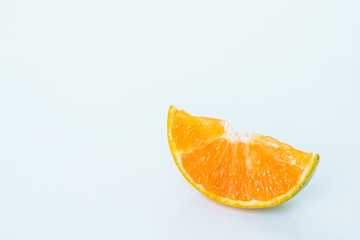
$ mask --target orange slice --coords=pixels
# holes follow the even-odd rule
[[[304,185],[309,179],[319,161],[319,155],[300,151],[271,137],[254,134],[242,134],[235,131],[223,120],[204,117],[195,117],[182,110],[178,110],[174,106],[170,106],[167,126],[170,149],[177,166],[188,182],[206,196],[218,202],[235,207],[250,208],[261,208],[274,206],[282,203],[293,197]]]

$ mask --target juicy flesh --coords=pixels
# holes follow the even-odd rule
[[[285,194],[297,184],[303,172],[309,164],[313,157],[313,153],[306,153],[295,149],[289,145],[282,143],[271,137],[254,134],[246,142],[236,139],[227,137],[223,120],[199,117],[194,117],[183,111],[175,110],[171,132],[171,136],[175,144],[175,151],[180,159],[180,163],[186,172],[196,184],[202,185],[206,190],[219,196],[233,200],[247,201],[254,200],[266,201]]]

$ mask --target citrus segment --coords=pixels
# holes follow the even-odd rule
[[[237,207],[255,208],[268,207],[279,204],[289,199],[297,193],[308,179],[318,162],[318,155],[297,150],[289,145],[278,141],[274,138],[257,134],[241,134],[231,130],[229,126],[222,120],[204,117],[194,117],[184,111],[171,106],[168,115],[168,140],[175,162],[186,179],[196,188],[205,195],[221,203]]]
[[[184,111],[174,111],[173,121],[171,130],[174,144],[177,152],[188,152],[202,145],[205,145],[217,138],[223,135],[225,131],[222,120],[210,118],[200,117],[194,117]]]

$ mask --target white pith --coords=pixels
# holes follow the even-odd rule
[[[232,143],[242,142],[247,143],[251,138],[253,134],[245,132],[245,133],[238,132],[237,130],[233,128],[230,124],[224,123],[225,135],[222,137],[228,140]]]

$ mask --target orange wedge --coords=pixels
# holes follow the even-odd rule
[[[195,117],[182,110],[178,110],[174,106],[170,106],[167,125],[169,143],[171,152],[178,168],[189,183],[206,196],[218,202],[235,207],[248,208],[261,208],[274,206],[282,203],[293,197],[304,185],[308,181],[319,161],[319,155],[300,151],[271,137],[254,134],[242,134],[235,131],[223,120],[204,117]]]

